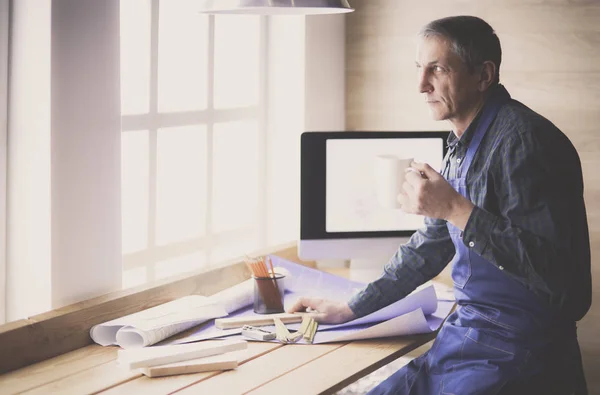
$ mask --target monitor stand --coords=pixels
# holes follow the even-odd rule
[[[384,266],[389,260],[391,256],[382,256],[378,258],[373,257],[368,259],[360,258],[350,260],[350,279],[353,280],[368,283],[380,277],[383,271]]]

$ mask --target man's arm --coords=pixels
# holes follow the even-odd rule
[[[417,287],[439,274],[454,256],[455,250],[447,228],[446,221],[437,219],[426,218],[425,222],[426,226],[415,233],[406,244],[402,245],[388,263],[384,266],[384,271],[380,278],[370,283],[347,303],[357,318],[374,312],[406,296]]]
[[[310,315],[320,323],[337,324],[349,321],[371,313],[384,307],[406,296],[418,286],[439,274],[452,258],[455,252],[445,221],[436,219],[425,218],[426,227],[417,231],[411,238],[407,244],[401,246],[394,256],[385,266],[384,271],[381,277],[368,285],[346,303],[317,298],[303,297],[298,299],[288,312],[304,311],[309,308],[314,312]]]
[[[585,256],[589,257],[589,240],[579,240],[585,237],[587,230],[583,197],[583,185],[580,162],[575,151],[566,139],[559,148],[556,138],[553,143],[537,140],[534,133],[512,135],[504,145],[493,172],[498,206],[500,215],[496,215],[479,207],[474,207],[464,229],[463,241],[466,246],[495,265],[500,269],[523,280],[528,286],[559,298],[563,296],[571,283],[575,265],[584,264]]]

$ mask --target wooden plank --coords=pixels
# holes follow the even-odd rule
[[[132,369],[163,365],[211,356],[246,349],[248,343],[244,340],[231,339],[227,340],[212,342],[196,342],[184,344],[166,345],[151,347],[138,348],[126,350],[119,350],[118,355],[118,362],[124,367]]]
[[[381,339],[352,342],[336,349],[311,362],[298,367],[250,392],[252,394],[309,394],[332,393],[344,387],[371,372],[429,341],[434,338],[434,334],[420,335],[389,339]],[[301,387],[297,383],[302,383]]]
[[[546,117],[565,133],[574,144],[579,152],[580,150],[589,151],[591,150],[597,152],[595,146],[591,147],[585,144],[577,144],[576,140],[589,139],[594,139],[598,134],[598,124],[600,124],[600,114],[597,110],[587,111],[577,111],[575,115],[572,110],[554,110],[551,114],[547,114]]]
[[[600,155],[596,152],[584,151],[580,153],[580,157],[584,178],[584,189],[587,193],[588,190],[593,191],[600,189],[600,172],[598,171],[600,164]],[[596,210],[600,211],[600,201],[594,200],[585,201],[589,212],[592,212]]]
[[[347,76],[347,82],[352,88],[347,97],[347,114],[346,121],[350,130],[449,130],[448,124],[433,121],[427,108],[417,90],[413,72],[406,69],[403,75],[388,73],[380,78],[382,71],[357,71]],[[508,72],[501,72],[501,80],[513,97],[555,123],[571,136],[576,134],[579,130],[595,130],[599,118],[595,103],[600,102],[600,72],[579,74],[579,73]],[[388,86],[393,86],[397,88],[389,92]],[[584,116],[578,119],[579,113]]]
[[[229,371],[189,387],[177,394],[238,394],[245,393],[259,387],[273,379],[292,371],[306,364],[312,365],[318,359],[344,346],[345,343],[336,343],[334,344],[306,345],[291,344],[283,347],[250,362],[240,367],[235,371]],[[303,394],[314,393],[304,389],[305,381],[298,381],[279,394],[288,394],[298,390]],[[304,377],[309,381],[313,378]]]
[[[30,395],[35,394],[47,394],[51,393],[70,394],[96,393],[114,388],[118,388],[123,385],[136,379],[145,378],[138,369],[130,370],[117,363],[116,358],[106,363],[69,375],[58,380],[55,380],[45,385],[37,387],[25,393]],[[276,348],[277,344],[270,344],[266,347],[261,344],[240,351],[239,357],[241,361],[247,360],[263,353],[267,350]],[[204,373],[207,377],[221,372]],[[175,379],[175,377],[167,377],[163,379]],[[192,374],[177,377],[190,376],[196,376]],[[147,392],[127,392],[130,393],[145,393]],[[180,383],[176,379],[177,385]],[[129,391],[132,387],[127,387]]]
[[[34,321],[26,319],[22,319],[14,321],[13,321],[0,325],[0,336],[4,333],[9,331],[23,327],[34,323]]]
[[[194,274],[157,282],[128,290],[112,293],[96,298],[32,317],[17,324],[0,327],[0,355],[11,355],[11,358],[0,358],[0,374],[92,344],[88,330],[94,325],[164,303],[186,295],[195,294],[209,295],[248,279],[250,275],[244,263],[240,261],[226,266]],[[255,254],[266,254],[271,253],[298,262],[296,242],[270,249],[259,251]]]
[[[600,375],[597,374],[600,372],[600,353],[597,351],[600,350],[600,339],[598,335],[600,332],[600,309],[592,309],[584,319],[578,323],[578,337],[584,363],[585,372],[588,388],[590,394],[598,394],[600,391]],[[596,291],[593,294],[592,306],[598,306],[600,303],[600,292]],[[597,278],[600,273],[600,268],[593,268],[592,278]],[[600,236],[596,240],[592,240],[592,244],[600,247]],[[596,248],[597,252],[600,248]]]
[[[599,251],[595,248],[600,247],[600,223],[600,207],[596,204],[592,204],[592,202],[600,202],[600,187],[593,188],[588,188],[585,189],[584,197],[586,202],[587,210],[588,226],[590,234],[590,244],[592,248],[592,262],[594,262],[594,251]],[[600,266],[592,264],[592,271],[596,270],[600,275]],[[596,172],[598,171],[598,167],[596,167]]]
[[[91,345],[23,368],[0,376],[0,393],[5,394],[9,394],[20,393],[53,382],[96,366],[102,365],[115,359],[117,355],[117,348],[113,347],[103,347],[96,345]]]
[[[594,0],[579,4],[562,0],[552,4],[545,2],[538,2],[534,5],[519,1],[514,4],[509,4],[505,1],[498,1],[487,9],[485,16],[486,21],[496,30],[502,39],[505,33],[562,33],[585,32],[600,32],[600,3]]]
[[[511,33],[501,34],[503,60],[500,69],[502,78],[503,72],[525,72],[580,73],[597,72],[600,59],[600,32],[538,33]]]
[[[549,73],[525,72],[505,72],[501,74],[501,79],[513,97],[548,117],[555,111],[571,111],[574,117],[580,111],[586,112],[598,110],[596,105],[600,100],[600,68],[594,73]]]
[[[595,105],[600,99],[600,71],[580,73],[576,72],[540,72],[523,70],[517,71],[504,71],[501,66],[500,79],[514,98],[549,118],[555,111],[568,112],[574,115],[581,111],[587,114],[597,110]],[[353,87],[353,91],[348,93],[347,102],[349,110],[367,112],[374,115],[391,116],[407,113],[418,121],[430,119],[427,106],[417,88],[414,66],[406,63],[397,67],[397,71],[388,71],[383,68],[374,70],[358,69],[348,73],[347,80]],[[437,121],[435,130],[448,128]],[[377,130],[368,124],[363,126],[363,130]],[[389,90],[390,85],[395,86],[393,90]],[[415,59],[412,54],[409,59]],[[411,114],[414,109],[417,113]]]
[[[161,395],[174,392],[223,373],[219,372],[207,372],[205,373],[188,374],[178,376],[159,378],[149,378],[144,376],[111,388],[101,393],[104,395],[115,395],[119,394],[128,395],[133,394],[156,395]],[[271,343],[249,342],[247,350],[239,351],[239,370],[246,363],[267,354],[284,346],[278,343]]]
[[[238,359],[235,353],[225,353],[225,354],[208,357],[204,357],[196,359],[157,366],[153,366],[141,369],[141,372],[146,376],[153,378],[205,372],[210,372],[236,369],[238,366]]]
[[[357,11],[346,15],[347,25],[352,28],[347,30],[347,34],[353,35],[359,39],[370,33],[378,34],[382,32],[400,35],[415,35],[427,23],[435,19],[455,15],[472,15],[484,17],[487,9],[486,5],[481,1],[440,0],[428,1],[426,5],[416,0],[408,1],[370,0],[356,0],[350,3]]]
[[[505,33],[555,33],[596,32],[600,31],[600,5],[597,1],[578,5],[562,0],[558,0],[553,4],[544,4],[536,0],[534,4],[518,0],[513,2],[496,0],[491,4],[481,0],[476,1],[438,0],[428,1],[426,6],[415,0],[398,2],[382,1],[360,1],[350,3],[358,11],[347,16],[348,25],[353,28],[346,33],[359,40],[369,34],[382,33],[401,35],[415,35],[427,23],[438,18],[456,15],[472,15],[480,17],[487,21],[502,38]]]

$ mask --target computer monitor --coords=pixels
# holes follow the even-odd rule
[[[449,132],[427,132],[423,131],[403,132],[304,132],[301,137],[301,178],[300,239],[298,245],[298,256],[304,260],[329,260],[333,259],[373,261],[387,261],[396,251],[417,229],[423,226],[423,217],[406,213],[397,208],[384,208],[378,202],[375,189],[375,158],[382,155],[391,155],[399,157],[412,157],[418,162],[427,163],[438,172],[447,149],[446,140]]]

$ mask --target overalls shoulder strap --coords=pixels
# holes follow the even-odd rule
[[[501,85],[499,85],[492,94],[485,104],[482,111],[482,115],[477,126],[475,133],[469,145],[466,156],[461,165],[461,172],[465,177],[480,144],[486,132],[502,106],[511,99],[510,95],[506,89]]]

